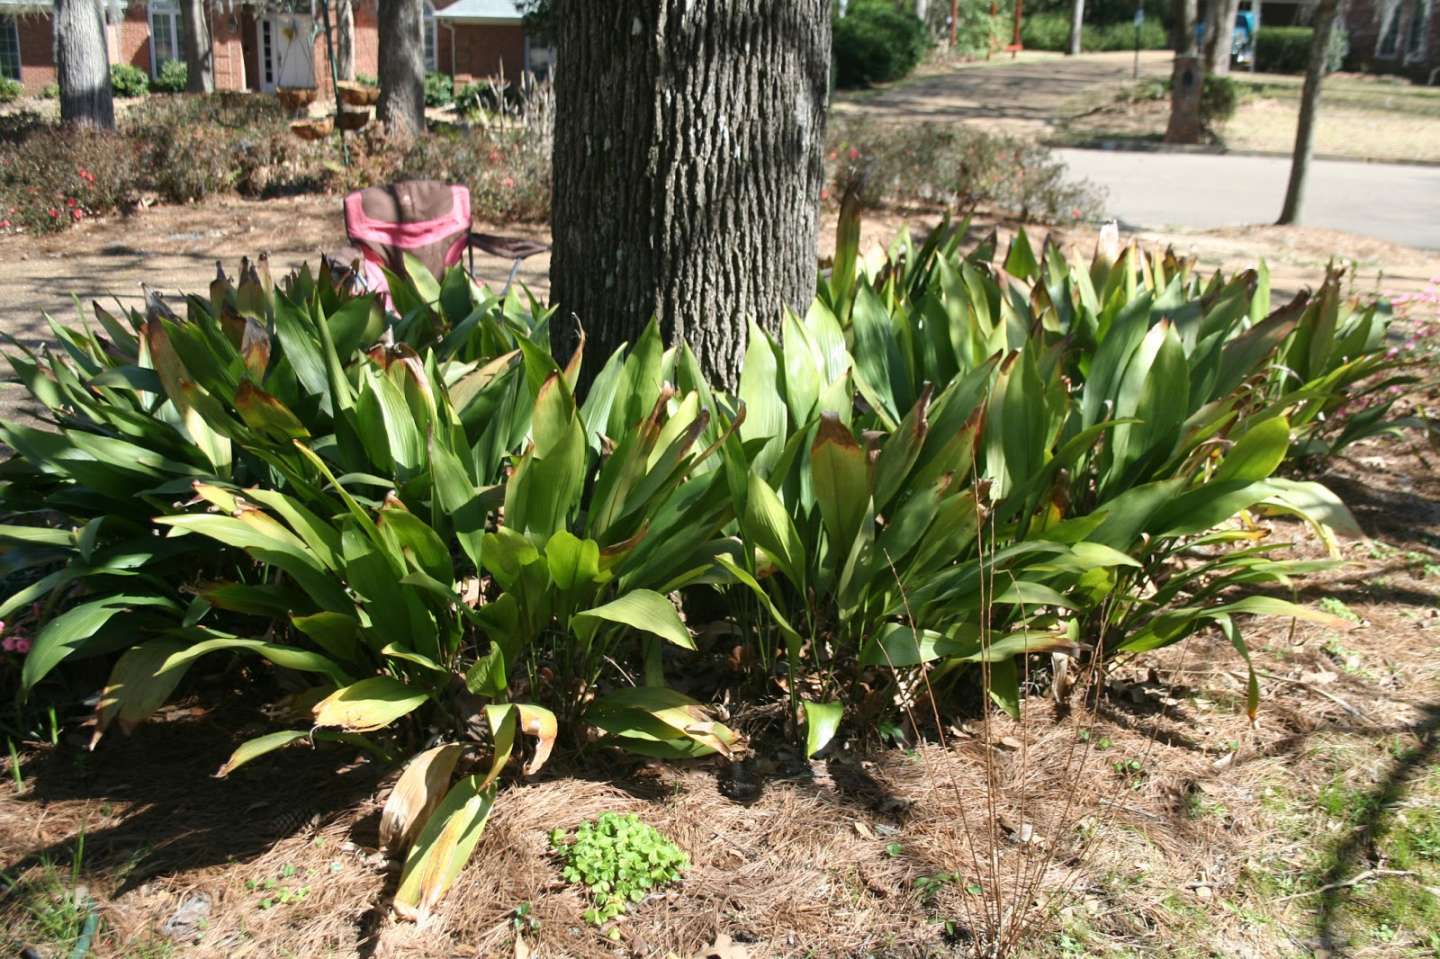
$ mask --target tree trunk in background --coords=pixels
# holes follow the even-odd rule
[[[424,131],[424,63],[422,33],[422,0],[379,0],[378,21],[378,63],[380,94],[377,114],[389,134],[402,138],[413,136]]]
[[[1085,0],[1072,0],[1071,26],[1067,51],[1067,55],[1079,55],[1082,51],[1083,29],[1083,21]]]
[[[334,5],[336,40],[336,66],[339,79],[346,81],[355,80],[354,55],[354,14],[352,0],[336,0]]]
[[[214,65],[211,29],[205,0],[181,0],[180,8],[184,37],[183,52],[187,69],[186,90],[191,93],[210,93],[214,91]]]
[[[1339,0],[1321,0],[1315,18],[1309,61],[1303,88],[1292,165],[1282,211],[1277,223],[1281,225],[1291,225],[1299,222],[1313,145],[1313,136],[1329,46],[1338,12]]]
[[[1209,13],[1207,17],[1205,60],[1205,75],[1228,76],[1231,63],[1231,51],[1233,43],[1235,22],[1240,0],[1210,0]]]
[[[625,4],[556,0],[558,43],[554,164],[552,301],[583,324],[587,335],[585,383],[620,344],[632,340],[655,315],[669,344],[687,341],[714,384],[733,388],[744,356],[747,318],[774,330],[785,305],[803,313],[814,296],[816,276],[817,206],[823,178],[822,156],[831,47],[830,0],[720,0],[702,5],[680,0],[637,0]],[[573,335],[557,317],[558,337]]]
[[[99,0],[55,0],[53,19],[56,44],[56,64],[62,124],[114,129],[114,114],[103,10]]]
[[[1195,28],[1198,15],[1198,0],[1174,0],[1175,25],[1174,48],[1177,54],[1183,56],[1197,56],[1196,32]]]

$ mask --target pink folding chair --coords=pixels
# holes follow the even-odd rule
[[[367,290],[379,292],[388,305],[388,285],[382,267],[403,276],[405,269],[404,255],[408,253],[427,267],[439,280],[448,268],[458,265],[466,251],[470,251],[469,273],[474,276],[473,250],[477,248],[487,253],[514,260],[504,291],[508,293],[523,259],[549,249],[546,245],[523,238],[497,236],[472,232],[470,195],[467,187],[430,180],[401,182],[352,192],[343,202],[347,237],[354,249],[337,258],[347,263],[360,258],[362,277]]]

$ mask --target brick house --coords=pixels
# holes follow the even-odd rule
[[[1344,68],[1370,73],[1401,74],[1421,84],[1440,82],[1440,13],[1435,10],[1440,0],[1342,0],[1343,21],[1348,37],[1349,51]],[[1261,25],[1272,26],[1310,25],[1316,5],[1312,0],[1260,0]],[[1242,0],[1241,9],[1255,10],[1255,0]]]
[[[279,86],[330,86],[324,35],[317,9],[308,2],[251,4],[243,1],[209,6],[216,87],[221,90],[272,90]],[[503,0],[426,0],[423,34],[427,70],[451,74],[461,80],[549,67],[547,52],[528,43],[515,3]],[[105,0],[108,45],[111,64],[130,63],[154,77],[167,59],[182,59],[182,18],[174,0]],[[31,94],[56,81],[50,0],[0,0],[0,76],[18,79]],[[354,44],[356,73],[374,77],[378,71],[377,0],[354,0]]]
[[[1346,66],[1367,72],[1404,74],[1422,85],[1440,82],[1440,12],[1435,9],[1440,0],[1348,0],[1346,14],[1350,48]]]

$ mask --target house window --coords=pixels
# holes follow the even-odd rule
[[[422,34],[424,50],[424,63],[426,72],[438,72],[437,41],[437,29],[434,6],[427,0],[423,8]]]
[[[16,80],[20,80],[20,70],[21,64],[18,32],[18,28],[15,18],[10,16],[0,16],[0,77]]]
[[[152,2],[148,7],[151,39],[151,76],[157,76],[164,63],[171,60],[184,61],[183,42],[183,22],[178,10],[172,3]]]
[[[1382,29],[1376,48],[1376,57],[1384,59],[1395,59],[1398,50],[1402,18],[1403,16],[1403,0],[1395,0],[1385,11]]]
[[[1405,57],[1407,61],[1411,61],[1424,58],[1426,37],[1430,7],[1428,0],[1415,0],[1408,27],[1405,50]]]

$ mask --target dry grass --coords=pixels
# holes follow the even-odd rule
[[[1413,85],[1403,81],[1344,74],[1326,78],[1313,147],[1317,156],[1375,161],[1440,163],[1440,90]],[[1232,72],[1242,98],[1234,117],[1218,132],[1226,150],[1287,155],[1293,150],[1300,91],[1300,78],[1280,75],[1256,75]],[[1162,140],[1169,113],[1169,98],[1129,101],[1124,94],[1114,100],[1114,88],[1097,89],[1069,102],[1056,121],[1056,133],[1067,142],[1091,142],[1099,140],[1136,140],[1156,142]]]

